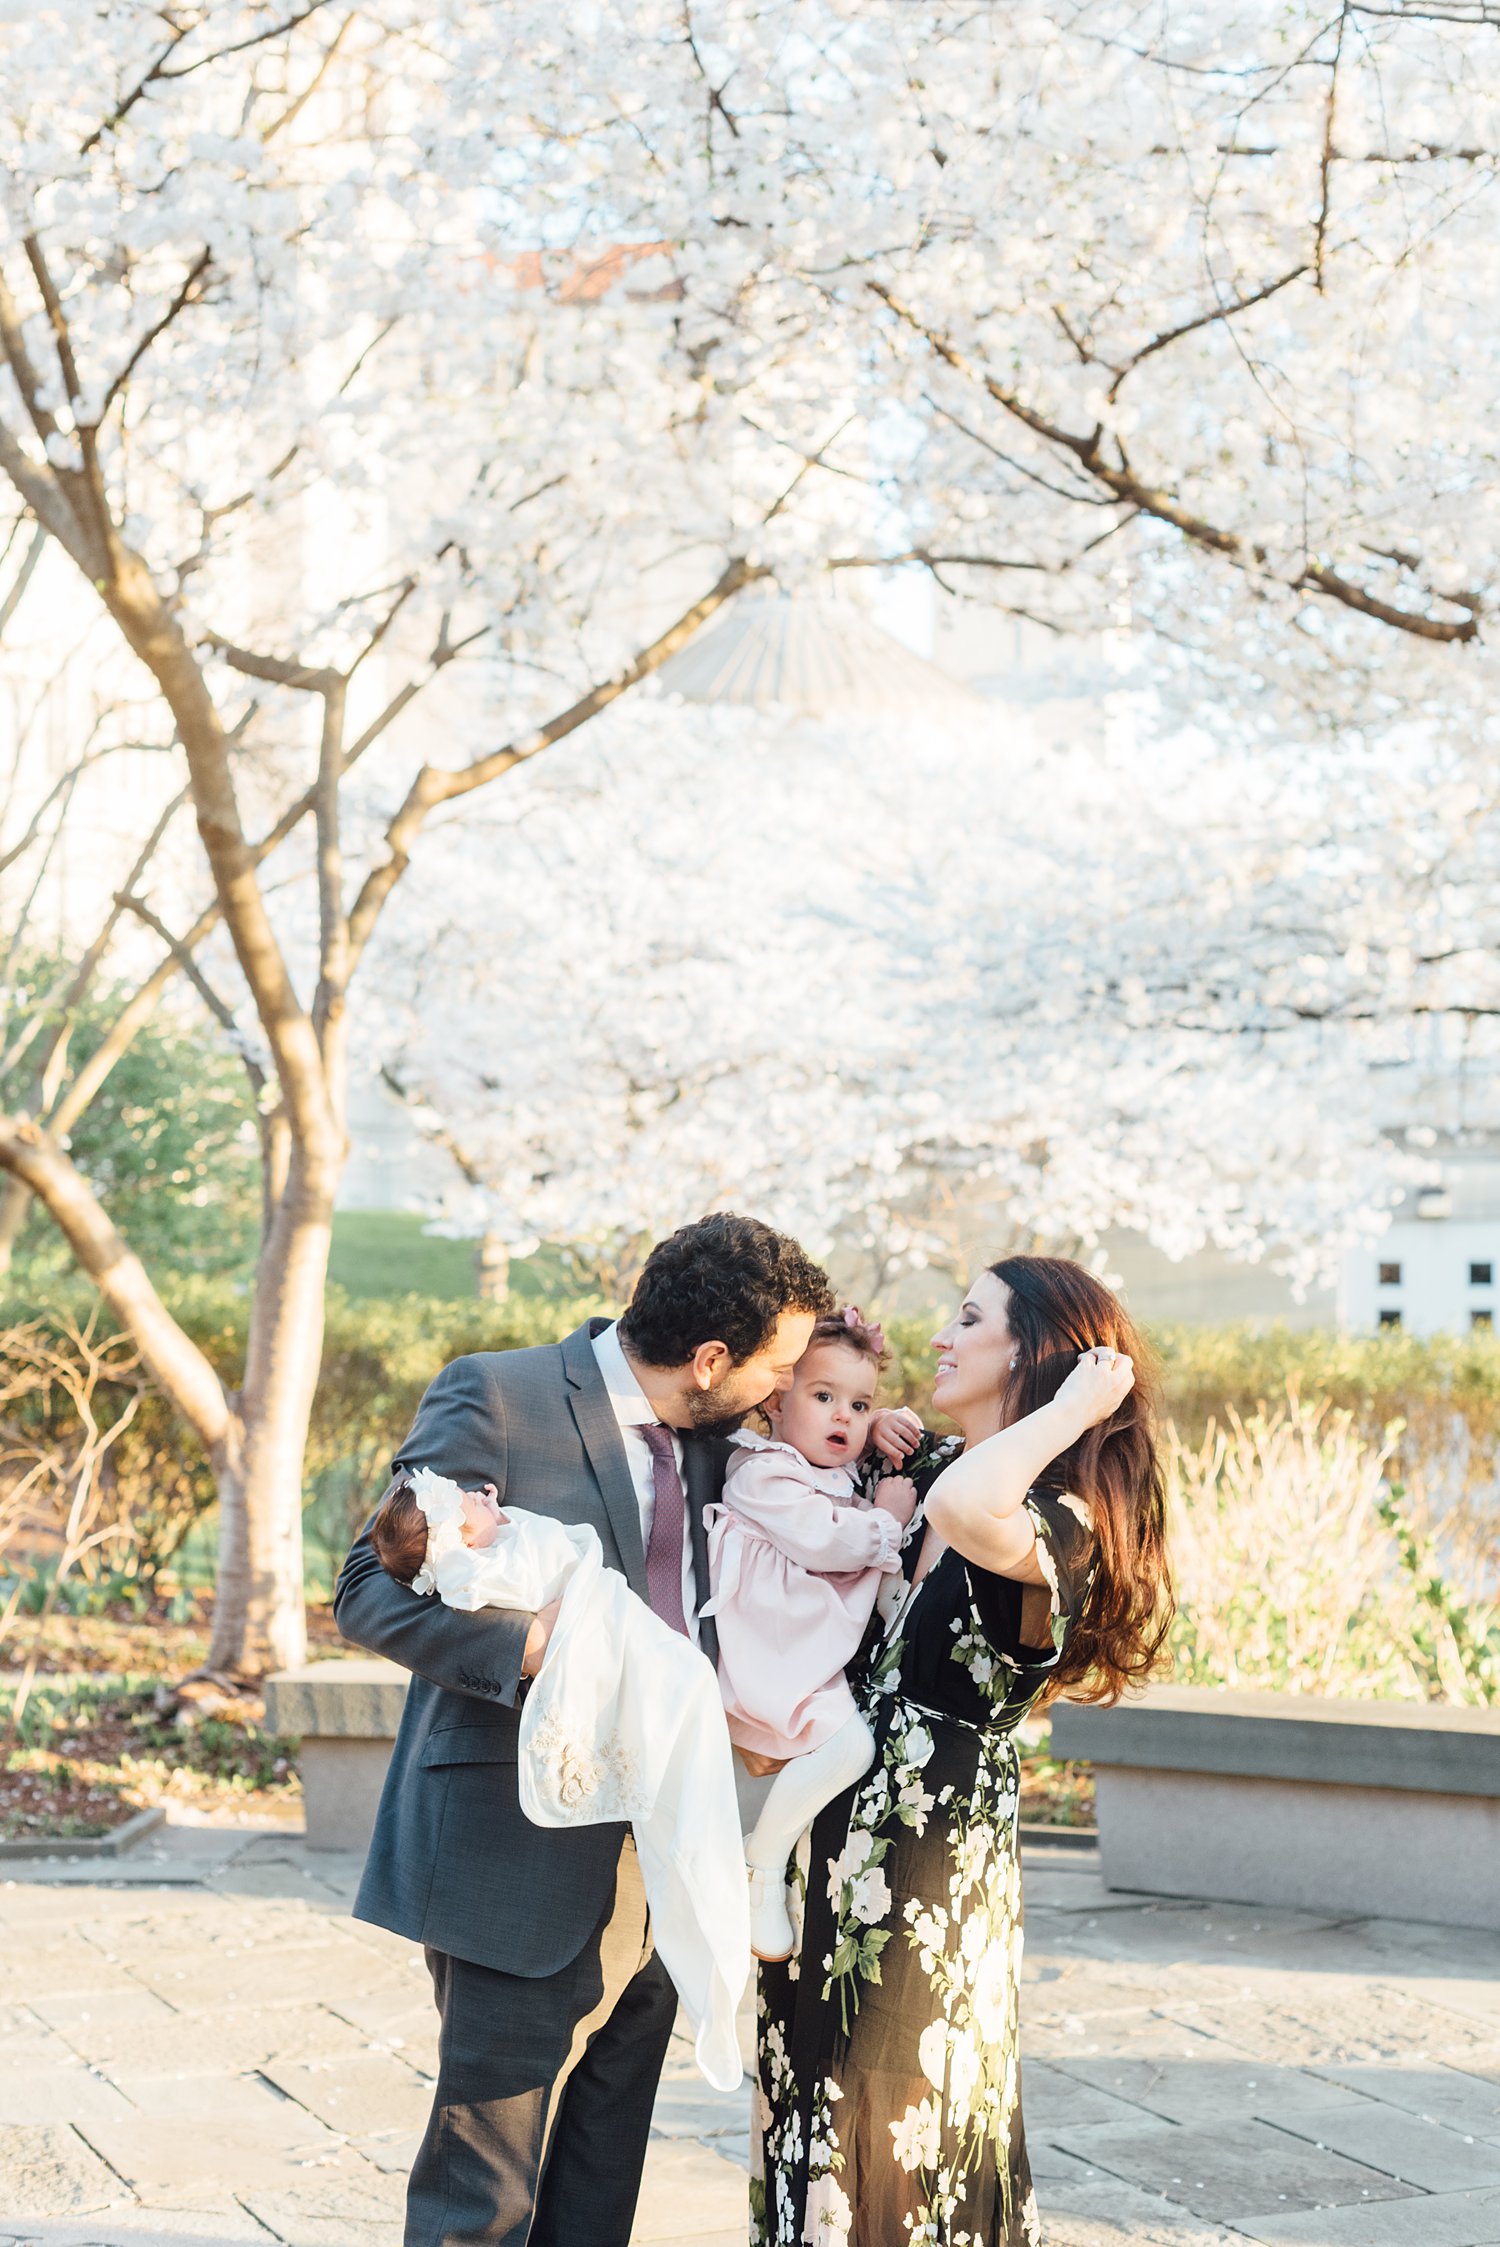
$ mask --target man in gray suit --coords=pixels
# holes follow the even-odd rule
[[[555,1613],[457,1612],[392,1580],[374,1555],[367,1528],[348,1555],[334,1598],[343,1636],[413,1672],[355,1913],[424,1945],[441,2020],[439,2074],[432,2115],[410,2176],[405,2247],[628,2247],[654,2096],[675,2010],[675,1994],[652,1946],[641,1879],[627,1825],[541,1830],[520,1811],[516,1765],[520,1698],[539,1665]],[[471,1488],[492,1482],[503,1503],[597,1529],[605,1558],[670,1623],[715,1656],[711,1621],[697,1619],[709,1593],[703,1508],[720,1493],[726,1436],[751,1409],[788,1384],[818,1316],[833,1306],[826,1277],[795,1243],[751,1218],[710,1215],[655,1247],[619,1324],[592,1320],[558,1345],[458,1358],[433,1380],[394,1463],[395,1477],[425,1465]]]

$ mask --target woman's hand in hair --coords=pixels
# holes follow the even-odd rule
[[[1130,1393],[1136,1377],[1131,1357],[1102,1346],[1083,1352],[1057,1391],[1056,1401],[1077,1415],[1081,1432],[1109,1420]]]

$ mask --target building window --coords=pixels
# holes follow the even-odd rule
[[[1492,1330],[1494,1323],[1494,1316],[1491,1310],[1485,1309],[1471,1311],[1470,1322],[1472,1328],[1478,1330]]]
[[[1398,1262],[1382,1262],[1379,1266],[1379,1283],[1383,1286],[1397,1286],[1401,1284],[1402,1274],[1402,1265]]]
[[[1392,1308],[1382,1308],[1378,1314],[1378,1323],[1381,1328],[1399,1328],[1402,1324],[1402,1315],[1400,1310]]]
[[[1472,1286],[1491,1286],[1493,1279],[1493,1268],[1491,1262],[1471,1262],[1469,1266],[1469,1281]]]

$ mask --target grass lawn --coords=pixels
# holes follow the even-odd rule
[[[438,1300],[473,1299],[476,1293],[475,1242],[427,1236],[422,1229],[425,1221],[420,1214],[382,1211],[347,1211],[334,1214],[329,1280],[355,1299],[419,1294]]]
[[[354,1300],[419,1295],[442,1301],[473,1300],[476,1296],[476,1241],[432,1237],[422,1231],[426,1220],[418,1213],[383,1211],[339,1211],[334,1216],[329,1280]],[[531,1257],[512,1261],[509,1284],[513,1297],[531,1300],[572,1298],[580,1285],[557,1248],[546,1244]]]

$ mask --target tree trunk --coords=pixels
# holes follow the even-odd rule
[[[213,1635],[207,1665],[216,1674],[252,1679],[303,1660],[307,1651],[302,1552],[303,1470],[308,1423],[321,1360],[325,1291],[336,1170],[315,1167],[294,1150],[283,1193],[262,1243],[248,1342],[246,1372],[231,1435],[216,1458],[220,1508],[219,1563]]]
[[[481,1237],[476,1252],[476,1270],[477,1292],[480,1299],[497,1303],[506,1301],[509,1294],[510,1255],[508,1245],[501,1235],[491,1232]]]
[[[32,1197],[26,1185],[13,1175],[7,1175],[0,1187],[0,1277],[10,1271],[16,1242],[24,1222]]]

